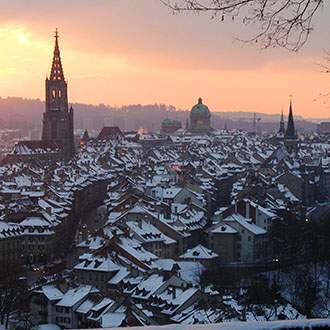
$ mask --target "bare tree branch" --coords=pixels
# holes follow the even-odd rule
[[[312,30],[312,22],[316,12],[321,8],[324,0],[159,0],[166,6],[176,13],[185,11],[199,13],[210,13],[211,18],[219,18],[222,22],[227,16],[233,20],[240,17],[245,25],[256,24],[260,32],[251,38],[244,41],[249,42],[259,42],[262,48],[276,47],[279,46],[293,51],[297,51],[303,47],[307,40]]]
[[[319,66],[321,68],[321,72],[324,73],[330,73],[330,53],[329,51],[325,51],[324,63],[320,63]]]

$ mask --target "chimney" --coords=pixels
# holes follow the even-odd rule
[[[244,200],[246,208],[245,210],[246,212],[245,211],[245,216],[247,219],[250,218],[250,201],[248,200]]]
[[[172,298],[175,299],[176,299],[176,289],[174,286],[172,289]]]
[[[50,207],[46,207],[46,211],[48,215],[52,215],[52,208]]]

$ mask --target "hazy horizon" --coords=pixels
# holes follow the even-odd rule
[[[73,105],[78,104],[91,106],[95,107],[104,106],[109,108],[116,108],[120,111],[123,108],[131,106],[139,105],[143,106],[156,105],[163,105],[171,107],[175,107],[174,112],[178,111],[179,112],[190,112],[191,108],[196,102],[190,105],[190,107],[184,108],[177,107],[175,104],[167,104],[159,102],[147,103],[137,103],[117,105],[109,104],[103,102],[97,103],[88,103],[78,101],[68,102]],[[267,116],[275,116],[279,117],[281,115],[281,111],[277,112],[268,112],[257,111],[246,109],[226,109],[220,110],[214,109],[210,109],[211,113],[218,114],[240,114],[238,113],[247,114],[252,114],[254,113]],[[12,95],[14,96],[4,96],[0,95],[0,100],[11,99],[20,99],[30,101],[36,101],[45,102],[45,100],[41,98],[35,98],[18,96]],[[299,113],[294,113],[295,117],[299,119],[314,121],[321,120],[330,120],[330,116],[326,117],[312,117],[300,115]],[[285,119],[288,113],[288,109],[283,109],[283,112]]]
[[[278,114],[283,109],[287,114],[289,95],[293,95],[294,113],[305,118],[327,118],[323,115],[329,108],[329,103],[322,100],[314,101],[320,94],[329,92],[330,75],[321,74],[317,64],[322,61],[330,24],[325,17],[330,5],[325,5],[315,19],[315,29],[307,45],[298,54],[280,49],[261,51],[255,46],[235,41],[234,37],[247,35],[248,30],[238,22],[221,22],[202,15],[172,15],[159,1],[137,0],[106,1],[98,0],[91,2],[87,0],[80,1],[79,6],[59,0],[56,5],[39,0],[32,0],[27,3],[14,0],[9,2],[1,1],[2,5],[0,29],[0,40],[3,46],[0,56],[0,89],[2,95],[44,99],[44,80],[50,69],[54,44],[54,29],[59,28],[61,53],[65,76],[69,83],[69,101],[96,105],[102,103],[118,106],[129,104],[172,104],[179,108],[190,109],[200,95],[213,112],[242,111]]]

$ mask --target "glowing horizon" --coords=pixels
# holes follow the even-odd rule
[[[44,99],[44,81],[50,70],[54,41],[53,37],[56,26],[59,30],[61,55],[65,76],[69,84],[69,101],[73,103],[106,104],[117,106],[132,104],[147,104],[160,103],[173,105],[179,109],[190,109],[200,95],[212,112],[233,111],[252,111],[273,114],[280,113],[282,107],[287,112],[289,100],[289,95],[293,95],[295,114],[308,118],[326,118],[330,103],[324,103],[322,98],[318,101],[313,101],[320,95],[328,92],[330,76],[320,73],[316,63],[321,63],[323,54],[321,38],[323,34],[311,39],[310,45],[300,53],[294,54],[281,50],[268,51],[260,53],[255,47],[232,42],[226,33],[234,35],[236,27],[227,26],[224,31],[220,23],[193,16],[172,16],[160,4],[147,6],[145,0],[135,13],[126,11],[138,5],[136,1],[123,0],[121,4],[99,0],[95,1],[101,6],[93,8],[96,12],[89,15],[88,10],[93,7],[85,0],[76,13],[70,7],[60,22],[53,22],[55,14],[35,19],[30,11],[21,17],[13,17],[11,10],[20,5],[14,0],[12,5],[6,5],[9,12],[4,12],[0,26],[0,40],[2,47],[0,54],[0,97],[9,96]],[[33,9],[42,11],[48,7],[40,1],[33,0]],[[109,9],[109,18],[105,20],[101,5]],[[88,24],[80,29],[76,28],[77,22],[85,22],[88,18]],[[219,43],[215,36],[222,38]],[[118,16],[119,12],[127,16]]]

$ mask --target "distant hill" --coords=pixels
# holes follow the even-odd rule
[[[74,103],[72,105],[75,111],[75,128],[93,130],[99,131],[102,127],[111,125],[118,126],[124,131],[136,130],[142,127],[149,131],[158,131],[162,120],[166,118],[177,119],[181,121],[184,128],[190,113],[186,110],[176,109],[173,105],[155,104],[144,105],[138,104],[125,106],[118,108],[103,104],[97,105]],[[28,131],[32,129],[40,130],[42,125],[42,114],[44,110],[44,102],[39,99],[25,99],[17,97],[9,97],[7,98],[0,98],[0,128],[20,129],[23,131]],[[226,122],[228,128],[235,128],[251,130],[254,113],[250,112],[239,112],[227,111],[225,112],[212,112],[212,124],[214,128],[223,128]],[[279,114],[274,114],[256,113],[257,118],[261,118],[260,124],[263,130],[267,130],[271,131],[277,129],[280,117]],[[296,116],[296,126],[299,131],[311,130],[315,130],[316,124],[310,121],[304,120],[301,116]]]
[[[254,114],[254,112],[244,111],[229,111],[231,110],[227,111],[215,112],[215,114],[220,116],[223,118],[228,118],[236,121],[239,120],[253,120]],[[278,122],[280,119],[280,113],[274,114],[268,114],[264,113],[256,112],[256,118],[260,118],[262,122]],[[298,120],[304,120],[303,116],[295,115],[295,119]]]

